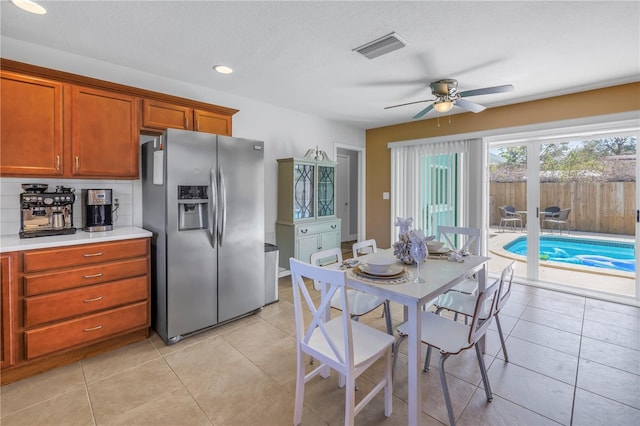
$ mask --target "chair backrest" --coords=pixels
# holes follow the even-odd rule
[[[557,213],[561,210],[560,207],[556,206],[548,206],[550,207],[546,207],[544,210],[545,213],[551,213],[549,214]]]
[[[557,219],[557,220],[562,221],[567,221],[568,219],[568,217],[571,211],[571,208],[565,208],[567,209],[562,209],[558,212]]]
[[[330,348],[337,360],[344,365],[353,365],[353,341],[348,298],[346,296],[346,272],[341,270],[328,269],[298,261],[294,258],[289,258],[292,284],[294,295],[294,305],[296,328],[296,339],[298,348],[307,353],[313,354],[313,349],[309,346],[324,346]],[[342,312],[342,323],[344,328],[343,341],[333,338],[327,329],[325,322],[329,321],[329,316],[325,314],[330,307],[330,301],[337,292],[344,302]],[[310,295],[305,283],[305,278],[321,283],[327,288],[326,297],[321,298],[317,305]],[[311,317],[306,324],[304,311],[311,311]]]
[[[352,248],[353,252],[353,258],[357,258],[360,255],[368,254],[377,252],[377,245],[375,239],[371,239],[367,240],[354,243]]]
[[[498,210],[500,210],[500,218],[503,219],[510,216],[509,215],[507,212],[507,211],[504,206],[500,206],[499,208],[498,206]]]
[[[515,214],[516,212],[516,210],[514,206],[508,205],[503,206],[503,207],[505,211],[511,214]]]
[[[310,263],[315,266],[324,266],[336,263],[342,263],[343,259],[342,252],[340,248],[333,248],[317,252],[311,254],[310,259]],[[314,289],[318,291],[322,290],[322,285],[314,280]]]
[[[504,306],[510,297],[512,284],[515,268],[515,260],[508,265],[504,268],[501,274],[500,283],[500,287],[498,295],[497,303],[494,304],[494,314],[497,314]]]
[[[486,332],[493,318],[493,314],[495,311],[495,306],[497,303],[497,296],[500,288],[501,280],[497,280],[485,290],[479,293],[475,306],[468,337],[468,341],[470,345],[475,344]],[[488,311],[484,308],[486,304],[490,304],[490,308]],[[492,315],[486,316],[485,312],[491,312]]]
[[[476,228],[448,226],[440,225],[438,228],[438,239],[446,244],[450,249],[454,250],[467,251],[474,255],[478,255],[480,250],[480,243],[481,229]]]

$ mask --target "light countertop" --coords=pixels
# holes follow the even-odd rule
[[[0,252],[20,251],[85,244],[151,237],[153,232],[134,226],[123,226],[121,227],[114,227],[112,231],[94,232],[86,232],[78,229],[75,234],[54,236],[38,237],[20,239],[18,235],[0,235]]]

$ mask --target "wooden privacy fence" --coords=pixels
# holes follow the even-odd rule
[[[549,206],[557,206],[561,208],[571,208],[568,224],[571,231],[578,231],[630,235],[635,235],[635,225],[636,207],[635,200],[636,182],[594,182],[572,181],[574,182],[540,183],[540,206],[541,210]],[[497,226],[500,222],[499,206],[512,205],[518,210],[527,210],[526,182],[490,182],[490,224]]]

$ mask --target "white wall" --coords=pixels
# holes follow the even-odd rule
[[[265,141],[265,229],[267,241],[274,242],[274,237],[277,203],[277,158],[301,156],[310,148],[317,146],[328,153],[332,153],[335,142],[365,147],[365,131],[352,126],[226,93],[221,92],[131,69],[28,43],[5,37],[0,37],[1,54],[4,58],[145,89],[232,108],[240,110],[233,116],[233,136]],[[21,182],[34,182],[34,180],[2,178],[0,182],[0,234],[16,234],[20,228],[15,228],[15,216],[19,220],[17,195],[13,194]],[[133,225],[139,225],[137,218],[141,217],[136,208],[136,182],[126,181],[132,186],[128,193],[132,195],[131,211],[123,212],[123,216],[129,216]],[[96,181],[74,181],[81,187],[91,184],[95,185]],[[51,185],[50,189],[55,189],[55,180],[35,179]],[[110,181],[105,185],[97,187],[115,187],[111,182],[124,183],[121,181]],[[67,180],[57,180],[66,185]]]

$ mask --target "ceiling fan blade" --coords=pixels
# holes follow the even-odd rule
[[[455,101],[455,105],[472,112],[477,113],[482,111],[486,109],[487,108],[481,105],[464,99],[459,99]]]
[[[497,93],[509,92],[514,90],[514,86],[512,84],[499,86],[489,87],[478,89],[469,90],[457,93],[461,97],[465,97]]]
[[[415,115],[413,118],[414,119],[420,118],[425,115],[433,109],[433,104],[430,105]]]
[[[420,103],[433,101],[433,99],[428,99],[430,100],[423,100],[412,102],[395,105],[385,107],[384,109],[396,108],[397,107],[415,104]]]

